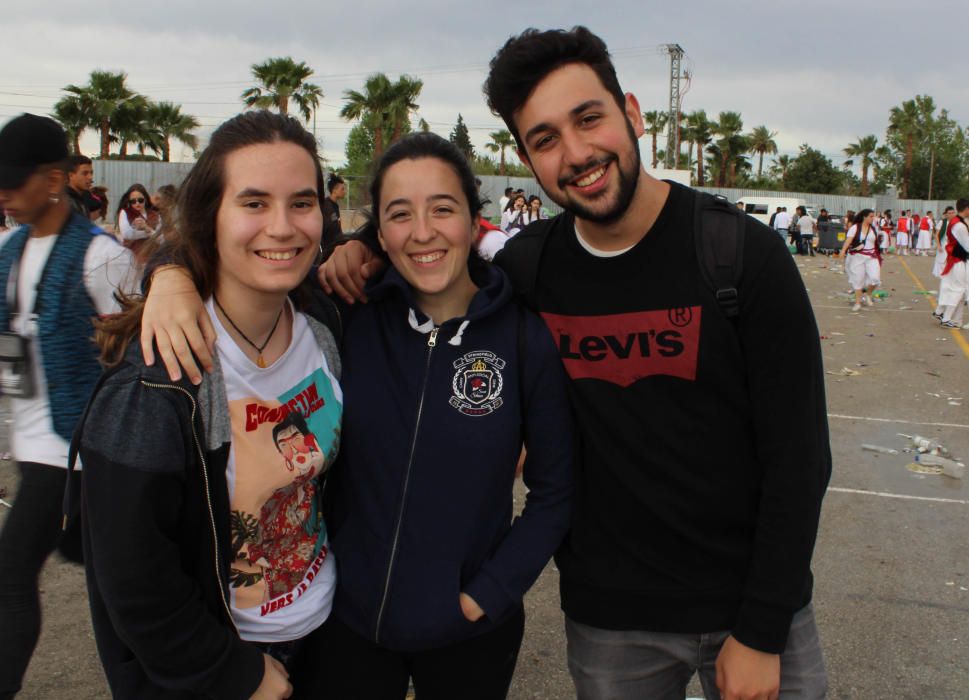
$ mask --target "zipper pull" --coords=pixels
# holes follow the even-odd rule
[[[436,346],[436,341],[439,330],[439,327],[434,327],[430,333],[428,340],[428,346],[432,348]]]

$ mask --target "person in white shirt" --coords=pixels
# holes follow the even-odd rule
[[[508,233],[509,236],[513,236],[523,229],[527,222],[525,218],[526,214],[526,201],[524,195],[516,195],[509,202],[502,214],[501,225],[501,229]]]
[[[70,437],[100,373],[97,348],[91,341],[94,319],[118,311],[115,291],[132,292],[132,255],[72,207],[66,188],[67,139],[62,128],[49,118],[26,114],[9,121],[0,132],[0,208],[6,209],[22,226],[4,233],[0,240],[0,289],[7,290],[5,303],[0,304],[0,331],[5,353],[0,365],[0,389],[11,400],[11,449],[21,474],[20,486],[0,538],[0,698],[17,694],[41,629],[38,583],[40,568],[56,547],[73,560],[80,560],[80,542],[62,536],[62,505],[67,476]]]
[[[961,198],[956,203],[956,214],[949,219],[946,235],[946,249],[948,254],[943,270],[939,298],[939,306],[943,311],[941,326],[948,328],[969,328],[969,324],[962,326],[964,307],[969,301],[969,244],[969,226],[966,221],[969,217],[969,199]]]
[[[817,221],[811,217],[804,206],[799,206],[796,208],[799,239],[799,254],[814,256],[815,254],[813,243],[815,233],[817,229]]]
[[[841,252],[844,263],[844,268],[855,296],[855,302],[851,311],[860,311],[863,303],[869,307],[873,306],[873,292],[880,284],[880,269],[881,263],[878,231],[874,224],[875,214],[872,209],[863,209],[855,215],[853,224],[847,231],[845,243]]]
[[[788,236],[791,218],[785,207],[783,207],[780,212],[777,213],[774,222],[774,227],[783,239],[787,240]]]
[[[524,218],[526,225],[538,220],[542,220],[547,218],[542,209],[542,201],[537,195],[532,195],[528,200],[526,207]]]
[[[504,191],[504,195],[499,199],[499,211],[504,212],[514,191],[513,187],[506,187]]]

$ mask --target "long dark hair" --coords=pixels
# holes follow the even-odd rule
[[[163,224],[166,261],[178,265],[187,271],[203,299],[212,296],[217,278],[218,256],[216,245],[216,219],[221,204],[225,182],[225,162],[228,155],[247,146],[285,142],[300,146],[312,157],[316,173],[316,192],[322,206],[323,176],[315,139],[295,118],[261,110],[242,113],[224,123],[213,132],[210,142],[178,190],[172,215]],[[123,312],[97,324],[98,330],[96,337],[102,348],[102,361],[108,365],[115,364],[122,359],[127,345],[138,332],[144,301],[141,297],[122,298]]]
[[[117,207],[115,216],[118,217],[121,211],[131,208],[130,198],[133,193],[140,193],[144,199],[144,208],[146,216],[155,209],[147,190],[143,184],[135,183],[130,186],[124,193],[121,198]]]
[[[380,213],[380,199],[384,177],[388,169],[401,161],[434,158],[450,166],[457,176],[463,193],[467,201],[472,225],[478,222],[483,206],[472,169],[466,157],[453,143],[431,132],[416,132],[403,137],[384,152],[375,169],[370,185],[371,208],[364,225],[355,235],[388,264],[389,258],[379,245]],[[488,265],[477,253],[473,245],[467,263],[473,279]]]
[[[862,223],[867,216],[873,213],[872,209],[865,208],[861,210],[854,215],[852,223],[856,226],[856,232],[851,247],[853,248],[864,243],[864,238],[862,238]],[[876,238],[876,248],[878,244],[878,236],[877,227],[871,226],[869,230],[875,232]]]

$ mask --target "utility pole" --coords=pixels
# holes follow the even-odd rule
[[[667,44],[665,47],[669,54],[671,61],[668,128],[665,167],[671,169],[677,168],[680,145],[679,113],[681,97],[680,93],[681,69],[681,62],[685,51],[677,44]]]

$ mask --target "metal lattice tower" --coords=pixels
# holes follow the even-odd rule
[[[677,44],[669,44],[665,47],[669,54],[671,59],[669,106],[667,144],[665,162],[665,167],[669,169],[676,168],[680,145],[679,113],[681,97],[680,90],[680,82],[682,77],[681,62],[685,51]]]

